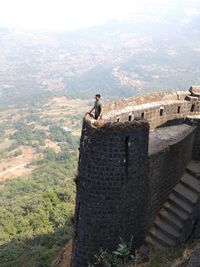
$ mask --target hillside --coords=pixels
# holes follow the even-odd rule
[[[30,108],[19,109],[15,108],[11,108],[0,112],[0,181],[10,178],[14,178],[24,174],[30,174],[35,168],[35,162],[51,156],[51,160],[55,158],[55,153],[66,153],[75,149],[79,141],[81,121],[84,113],[89,110],[92,103],[90,100],[82,100],[78,99],[74,100],[70,100],[65,97],[56,97],[58,98],[53,98],[44,106],[32,109]]]
[[[26,108],[9,108],[5,111],[0,111],[0,228],[0,267],[19,266],[30,267],[49,266],[56,257],[67,241],[71,238],[72,230],[75,195],[75,188],[74,179],[76,172],[80,131],[80,127],[83,115],[89,108],[91,104],[91,100],[70,100],[65,97],[51,98],[47,104],[42,107]]]
[[[192,12],[188,9],[178,8],[178,12],[174,6],[169,6],[167,10],[149,9],[127,20],[110,21],[101,26],[73,32],[54,33],[40,32],[24,32],[12,29],[0,29],[0,51],[2,51],[0,58],[0,103],[1,109],[7,105],[14,105],[23,106],[27,104],[37,105],[46,102],[53,96],[65,95],[70,98],[91,96],[97,91],[102,93],[105,99],[130,96],[150,91],[173,90],[187,88],[192,84],[199,84],[199,71],[200,49],[199,31],[200,19],[198,12]]]
[[[71,32],[44,32],[24,31],[12,28],[0,28],[0,267],[50,267],[60,253],[64,253],[63,249],[71,238],[73,229],[75,198],[75,180],[77,168],[79,141],[83,115],[93,106],[93,95],[98,92],[103,95],[103,101],[133,96],[155,91],[173,91],[181,89],[188,89],[191,84],[200,84],[200,37],[199,3],[193,6],[188,4],[184,8],[175,4],[162,9],[158,6],[154,9],[149,6],[145,11],[125,20],[121,19],[108,21],[103,25]],[[164,267],[164,263],[170,264],[183,251],[175,251],[166,255],[155,252],[151,256],[149,266],[156,267]]]

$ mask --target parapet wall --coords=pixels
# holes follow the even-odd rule
[[[188,93],[189,92],[183,91],[179,92],[171,93],[162,92],[159,92],[147,94],[136,97],[132,97],[111,102],[105,104],[103,108],[104,108],[104,112],[105,116],[106,116],[112,112],[116,112],[128,107],[133,107],[145,104],[149,104],[154,103],[159,101],[164,102],[162,101],[167,101],[184,100],[184,99]]]
[[[172,120],[176,120],[185,119],[189,115],[198,114],[200,110],[199,101],[195,98],[191,98],[189,102],[185,99],[189,93],[182,91],[175,93],[155,93],[139,97],[127,99],[109,103],[104,106],[103,115],[103,121],[119,121],[123,122],[128,121],[132,121],[134,118],[141,117],[145,119],[149,122],[150,128],[152,130],[159,126],[161,126],[168,122]]]

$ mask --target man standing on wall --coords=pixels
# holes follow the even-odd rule
[[[101,118],[102,107],[101,96],[100,94],[96,94],[95,99],[94,107],[90,110],[89,114],[90,116],[94,116],[94,117],[96,121],[100,116]],[[94,115],[92,113],[94,110]]]

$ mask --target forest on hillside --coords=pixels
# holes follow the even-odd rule
[[[200,84],[200,15],[198,11],[199,3],[193,6],[192,13],[190,5],[180,8],[174,0],[166,9],[150,5],[140,13],[126,19],[110,20],[99,26],[68,32],[39,32],[0,27],[0,207],[0,267],[50,267],[53,262],[72,235],[73,231],[73,217],[75,201],[75,178],[77,170],[78,150],[83,116],[93,105],[93,98],[96,93],[102,94],[103,101],[139,95],[155,91],[165,91],[186,90],[193,84]],[[171,255],[161,255],[155,253],[156,257],[152,267],[160,267],[171,259]]]
[[[46,107],[42,114],[40,108],[13,111],[12,109],[0,114],[5,120],[0,122],[0,267],[7,267],[13,266],[18,267],[49,267],[55,259],[66,243],[71,238],[73,230],[73,217],[75,201],[75,185],[74,180],[76,175],[78,155],[79,137],[72,133],[80,130],[82,116],[77,114],[77,110],[75,108],[75,115],[71,114],[66,117],[67,107],[64,110],[62,105],[58,107],[56,103],[50,107]],[[9,169],[24,163],[28,163],[24,167],[12,173]],[[70,132],[66,131],[66,125],[70,126]],[[55,112],[55,117],[48,115]],[[80,105],[78,107],[80,111]]]
[[[77,159],[77,153],[75,152],[64,158],[59,157],[52,151],[46,151],[46,156],[42,163],[38,162],[37,169],[30,175],[6,181],[1,183],[0,196],[0,266],[3,267],[17,266],[22,267],[49,267],[67,241],[71,238],[73,227],[73,219],[75,195],[75,190],[74,179],[76,171]]]

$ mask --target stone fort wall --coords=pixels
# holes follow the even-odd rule
[[[177,120],[185,119],[189,115],[194,115],[199,113],[200,108],[200,104],[197,98],[190,98],[188,102],[184,99],[187,97],[188,93],[184,91],[182,91],[175,93],[156,93],[128,99],[121,100],[105,104],[103,112],[103,120],[108,121],[122,121],[120,122],[131,121],[137,117],[141,117],[147,120],[150,126],[151,131],[152,130],[159,126],[164,126],[166,122]]]
[[[178,140],[176,140],[171,144],[161,149],[156,152],[149,155],[149,192],[150,196],[149,199],[148,220],[147,225],[151,225],[157,213],[167,199],[172,190],[179,181],[183,174],[185,170],[186,165],[192,160],[193,156],[193,151],[194,143],[196,135],[196,128],[190,128],[187,133]]]
[[[137,120],[130,123],[108,123],[101,127],[96,129],[92,128],[85,120],[83,124],[83,130],[81,140],[79,166],[77,180],[77,192],[76,205],[75,228],[73,260],[73,266],[88,266],[89,261],[100,248],[112,250],[117,246],[120,236],[125,240],[130,240],[133,233],[137,245],[144,236],[146,225],[145,213],[146,215],[148,202],[146,197],[149,191],[148,186],[148,141],[149,127],[147,122],[143,120],[137,121]],[[140,208],[135,204],[140,202]]]
[[[199,114],[199,101],[195,98],[187,98],[187,92],[170,93],[160,93],[104,104],[103,117],[101,121],[95,121],[87,116],[84,118],[80,146],[80,153],[77,180],[77,191],[75,217],[75,223],[72,260],[72,267],[87,267],[89,262],[93,262],[94,256],[100,248],[111,250],[115,249],[121,236],[125,241],[130,241],[132,235],[134,240],[133,246],[138,247],[143,241],[146,233],[158,211],[175,185],[178,183],[187,163],[194,157],[199,158],[200,134],[198,127],[192,126],[196,123],[186,117]],[[149,150],[149,130],[170,124],[183,123],[188,123],[188,119],[191,126],[187,131],[181,134],[174,140],[163,147]]]
[[[200,127],[200,122],[198,118],[197,119],[193,119],[189,118],[188,120],[188,124],[191,124],[196,126],[197,127],[194,141],[193,152],[192,150],[193,155],[193,159],[196,160],[200,161],[200,129],[199,125]]]

